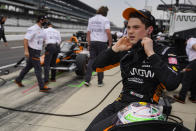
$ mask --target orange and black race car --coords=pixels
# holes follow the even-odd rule
[[[78,40],[86,42],[84,41],[86,41],[86,37],[87,33],[83,31],[79,31],[75,33],[77,34],[74,36],[76,36]]]
[[[74,36],[70,38],[70,41],[63,41],[60,45],[60,51],[58,54],[56,62],[57,66],[55,68],[51,67],[52,68],[58,70],[71,71],[75,71],[76,74],[80,76],[81,76],[85,75],[87,67],[88,61],[89,53],[87,50],[87,44],[83,42],[83,43],[78,42],[77,38],[75,38]],[[25,62],[25,58],[22,58],[20,61],[19,60],[15,66],[15,67],[20,66],[24,66]],[[40,62],[43,67],[44,64],[44,59],[45,55],[42,55],[40,58]]]

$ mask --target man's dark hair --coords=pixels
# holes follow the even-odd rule
[[[102,6],[97,10],[96,14],[100,14],[106,17],[107,16],[108,8],[107,6]]]
[[[146,29],[151,26],[153,26],[153,31],[151,35],[153,36],[154,35],[158,33],[158,29],[156,25],[155,26],[155,21],[152,21],[146,18],[137,12],[133,13],[131,13],[129,17],[130,18],[136,18],[140,19],[143,24],[144,24]]]
[[[48,25],[46,26],[51,26],[49,25],[53,26],[51,22],[49,20],[46,24]]]
[[[37,22],[36,20],[37,23],[41,20],[47,19],[47,16],[45,16],[41,15],[37,17]]]
[[[146,19],[145,17],[140,14],[136,12],[135,13],[131,13],[129,17],[130,18],[136,18],[140,19],[143,24],[145,25],[145,28],[147,28],[151,26],[153,26],[150,20]]]

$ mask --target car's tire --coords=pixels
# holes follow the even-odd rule
[[[75,73],[79,76],[84,76],[86,73],[87,67],[88,59],[87,55],[83,54],[80,54],[76,56],[76,63],[77,69],[76,67]]]

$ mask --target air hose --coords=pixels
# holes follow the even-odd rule
[[[9,74],[9,70],[3,70],[5,71],[0,70],[0,75],[5,75]],[[7,81],[5,79],[1,78],[0,79],[0,87],[4,85]]]
[[[18,67],[22,62],[23,61],[25,60],[25,57],[22,57],[14,66],[14,68]],[[4,71],[0,70],[0,75],[7,75],[11,72],[8,70],[2,70]],[[0,87],[4,85],[7,81],[5,79],[1,78],[0,79]],[[1,84],[1,82],[2,82],[2,83]]]
[[[89,110],[82,113],[76,114],[57,114],[53,113],[41,112],[35,111],[23,110],[12,108],[7,107],[3,106],[0,106],[0,108],[13,111],[28,113],[36,114],[45,115],[54,116],[67,117],[71,117],[80,116],[88,113],[92,111],[98,107],[110,94],[122,80],[121,80],[117,82],[101,101],[95,106]],[[181,125],[183,125],[183,120],[181,118],[174,115],[170,115],[172,114],[168,115],[167,119],[176,123],[177,123]]]
[[[5,79],[1,78],[0,79],[0,87],[4,85],[7,81]]]
[[[97,105],[89,110],[82,113],[76,114],[59,114],[51,113],[41,112],[35,111],[23,110],[12,108],[1,106],[0,107],[0,108],[9,110],[13,111],[22,112],[30,113],[37,114],[47,115],[54,116],[69,117],[80,116],[86,114],[90,112],[96,108],[102,103],[103,103],[103,102],[115,88],[122,80],[120,80],[120,81],[116,83],[113,87],[106,95]]]

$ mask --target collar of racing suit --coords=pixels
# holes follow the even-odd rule
[[[126,61],[130,64],[130,62],[133,63],[137,62],[140,58],[144,58],[147,57],[145,53],[144,49],[141,44],[141,40],[139,40],[127,53],[121,60],[122,63],[126,64],[125,58],[126,59],[128,57],[130,57],[130,59],[128,59],[132,61]]]

